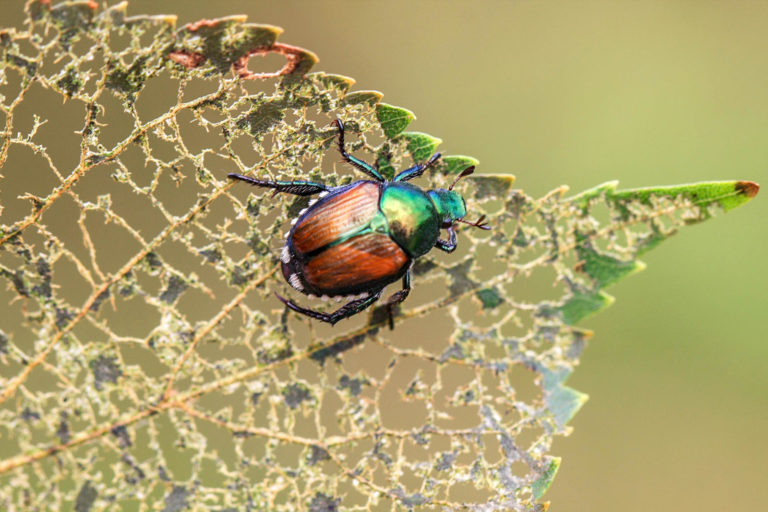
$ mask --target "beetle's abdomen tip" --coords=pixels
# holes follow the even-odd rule
[[[281,270],[286,281],[295,289],[303,293],[307,293],[307,286],[299,269],[301,265],[297,265],[297,261],[293,256],[292,252],[286,244],[281,255]]]
[[[294,289],[303,292],[305,288],[299,275],[299,274],[295,273],[294,274],[290,274],[288,281]]]

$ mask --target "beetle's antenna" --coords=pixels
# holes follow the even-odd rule
[[[450,186],[447,190],[452,190],[458,181],[464,177],[471,175],[474,172],[475,166],[470,166],[461,172],[459,175]]]
[[[486,215],[483,214],[478,220],[474,222],[470,222],[462,219],[455,219],[459,222],[472,226],[485,230],[489,230],[492,228],[485,222]]]

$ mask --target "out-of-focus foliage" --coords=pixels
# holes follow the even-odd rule
[[[412,509],[542,510],[542,497],[560,466],[550,449],[553,437],[569,433],[568,423],[587,397],[565,385],[590,334],[575,325],[613,301],[602,289],[643,267],[637,257],[686,225],[742,204],[758,192],[753,182],[725,182],[618,191],[612,182],[568,198],[564,187],[536,200],[513,188],[511,175],[480,175],[461,184],[472,216],[488,215],[491,232],[462,231],[459,250],[450,255],[431,254],[416,261],[413,294],[397,314],[395,331],[384,330],[378,308],[331,329],[285,311],[272,295],[288,291],[277,270],[279,250],[290,219],[307,204],[307,198],[276,197],[226,181],[226,172],[342,184],[360,178],[338,163],[332,119],[344,119],[354,154],[378,164],[387,175],[430,156],[442,141],[425,133],[405,132],[414,114],[384,103],[376,91],[350,91],[353,79],[309,71],[316,59],[309,51],[277,42],[278,27],[249,24],[239,17],[203,21],[176,29],[173,17],[127,17],[125,3],[101,11],[95,2],[29,1],[27,27],[0,30],[0,166],[3,176],[0,258],[4,310],[0,330],[0,505],[6,510],[73,509],[80,511],[126,509],[383,510]],[[457,172],[478,161],[466,156],[445,156],[437,171],[419,182],[426,187],[445,186]],[[73,138],[72,154],[53,153],[42,134],[54,122],[57,136]],[[35,109],[39,97],[58,97],[76,117]],[[546,297],[530,293],[535,281],[553,284]],[[36,165],[17,165],[31,155]]]

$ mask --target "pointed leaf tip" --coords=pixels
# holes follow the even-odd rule
[[[479,166],[479,161],[472,157],[461,155],[447,155],[442,157],[442,167],[441,172],[447,175],[451,175],[458,174],[471,166]]]
[[[567,386],[559,385],[549,392],[546,398],[547,407],[553,415],[555,422],[560,429],[564,428],[586,402],[589,398],[587,394],[578,391]]]
[[[348,105],[366,104],[374,105],[378,104],[383,97],[383,93],[376,91],[361,90],[363,91],[355,91],[347,93],[342,99],[342,105]]]
[[[756,195],[759,189],[759,184],[749,181],[720,181],[718,182],[703,182],[661,187],[648,187],[632,189],[620,190],[610,195],[611,199],[620,201],[629,200],[648,202],[654,197],[666,197],[670,198],[681,197],[688,199],[696,206],[719,205],[724,211],[728,211],[749,201]]]
[[[532,484],[532,492],[536,500],[539,500],[545,493],[551,485],[559,469],[561,462],[561,457],[552,457],[549,464],[542,475]]]
[[[593,279],[598,290],[611,285],[625,277],[645,269],[646,265],[642,262],[635,260],[625,261],[617,258],[609,254],[598,251],[585,237],[579,236],[580,242],[576,247],[576,252],[580,259],[578,271],[585,273]]]
[[[421,162],[425,161],[434,154],[439,144],[443,143],[441,139],[425,133],[417,132],[404,132],[399,135],[399,139],[406,142],[407,150],[411,155],[414,162]]]
[[[384,103],[379,103],[376,108],[377,117],[384,133],[388,138],[392,138],[404,131],[407,126],[415,119],[415,114],[410,110],[394,106]]]
[[[562,314],[564,322],[568,325],[574,325],[586,318],[612,305],[615,299],[611,296],[599,290],[592,292],[574,293],[559,309]],[[638,267],[635,271],[642,270]]]

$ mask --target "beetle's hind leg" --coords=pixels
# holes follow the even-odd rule
[[[364,310],[379,299],[383,290],[378,290],[370,295],[360,299],[352,300],[334,312],[329,314],[301,307],[276,293],[277,298],[282,302],[290,309],[304,315],[333,325],[343,319],[354,315]]]
[[[331,191],[329,187],[320,183],[305,181],[274,181],[257,179],[234,173],[229,173],[228,178],[235,180],[239,180],[259,187],[275,189],[275,193],[281,192],[301,196],[308,196],[323,192]]]

